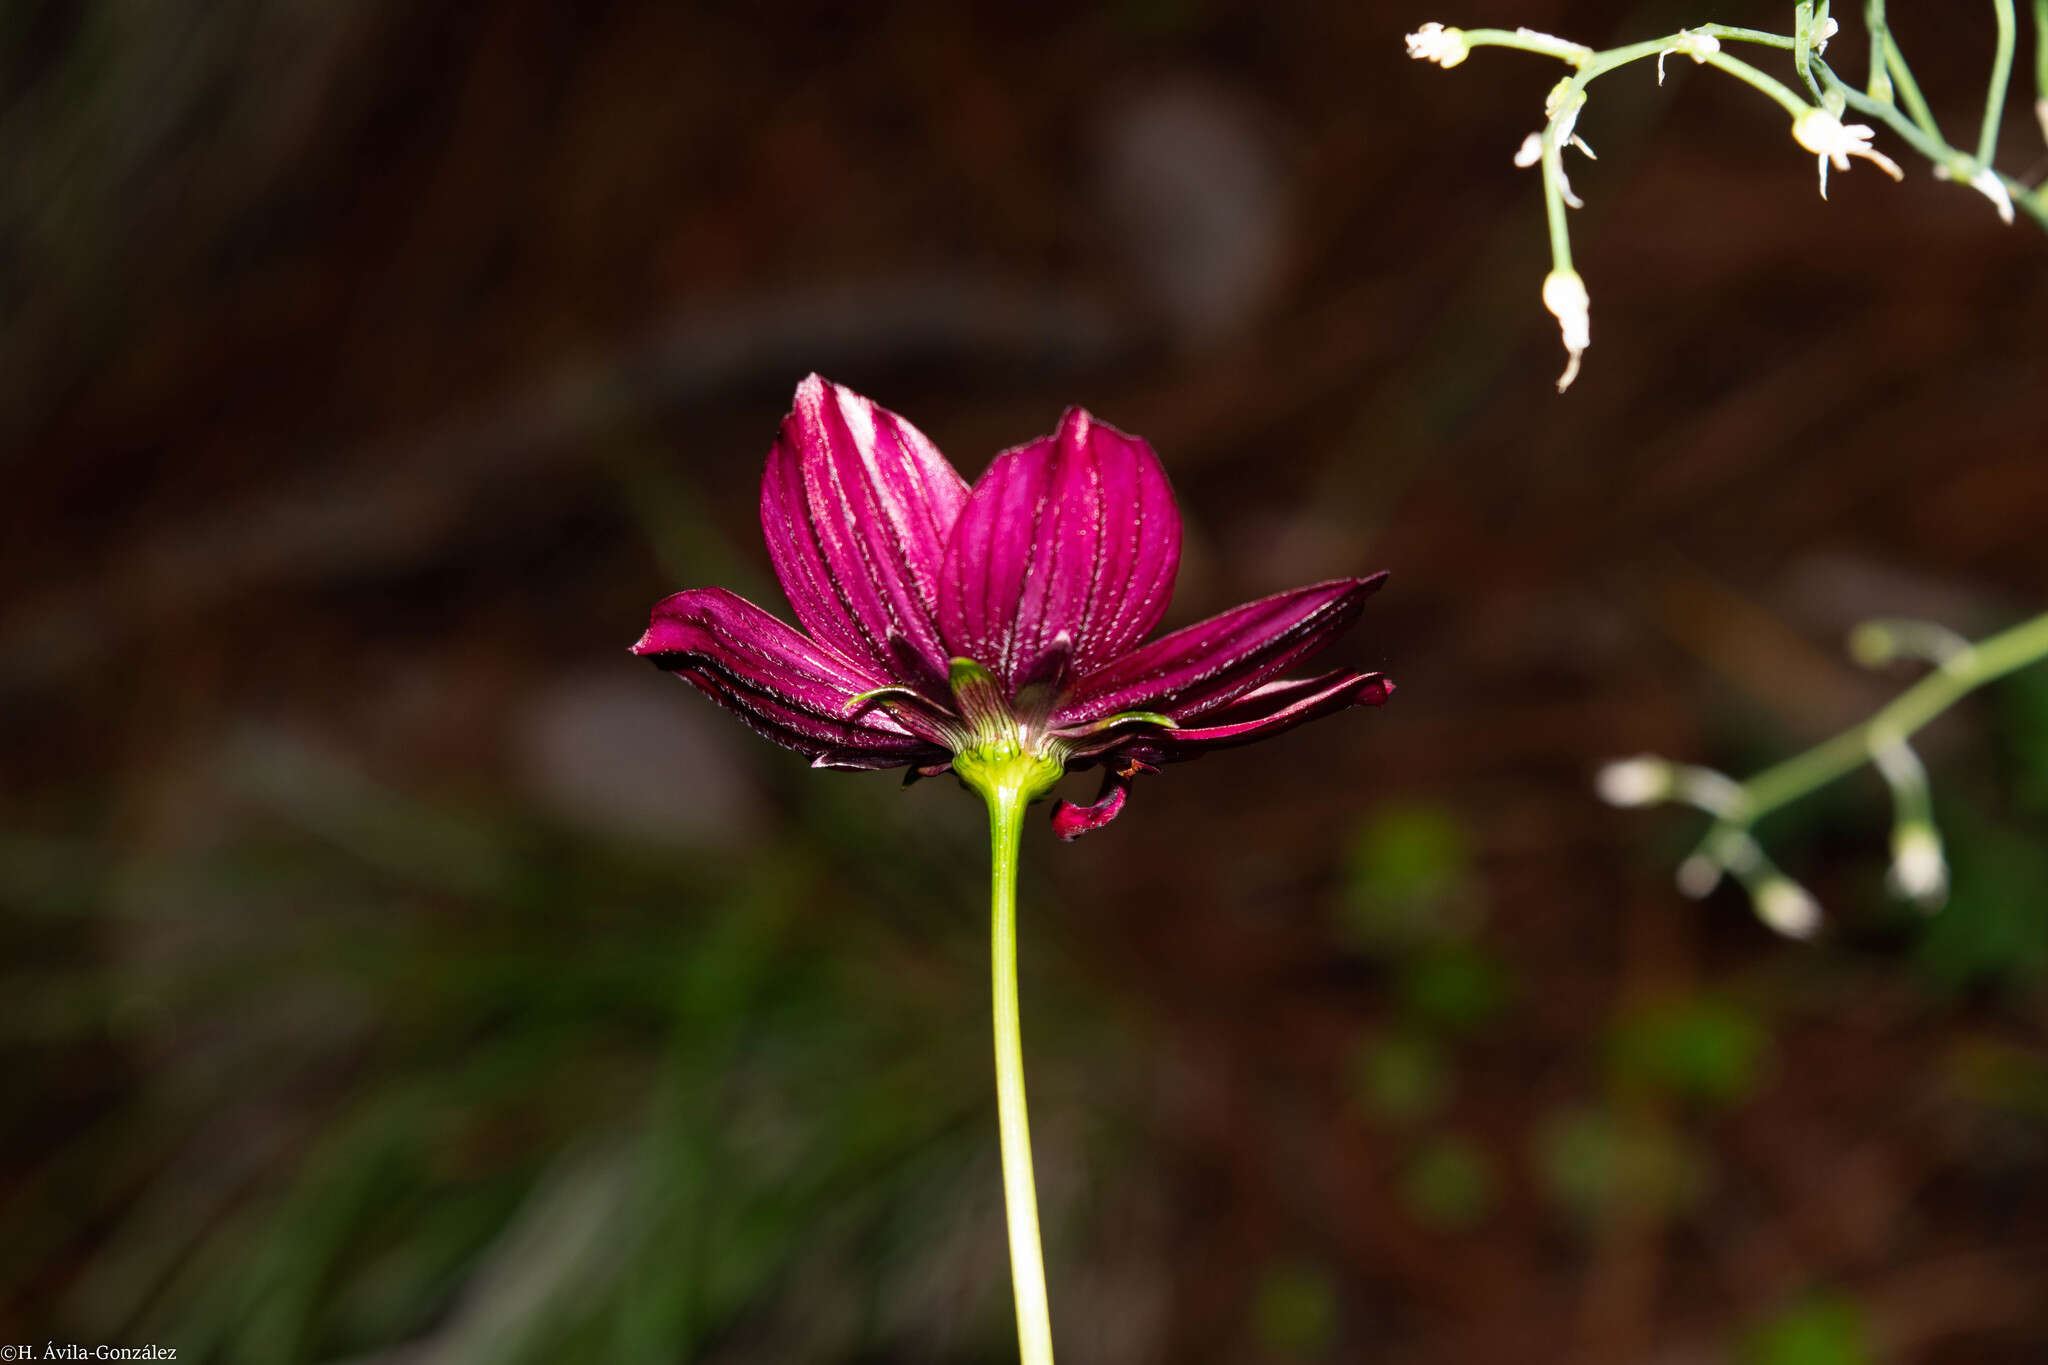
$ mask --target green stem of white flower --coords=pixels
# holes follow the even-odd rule
[[[1866,10],[1866,20],[1871,33],[1874,65],[1881,62],[1888,83],[1895,86],[1915,124],[1928,138],[1945,145],[1945,141],[1899,47],[1890,32],[1885,13],[1885,0],[1869,0]]]
[[[1619,67],[1663,54],[1691,56],[1676,44],[1692,34],[1792,51],[1796,62],[1803,46],[1808,50],[1802,77],[1857,111],[1878,120],[1951,176],[1968,182],[1979,170],[1991,171],[2017,208],[2048,228],[2048,196],[1989,167],[2008,86],[2015,42],[2013,0],[1995,0],[1999,25],[1998,51],[1977,154],[1974,158],[1946,142],[1886,24],[1884,0],[1869,0],[1865,14],[1871,33],[1872,67],[1869,92],[1850,87],[1798,37],[1722,24],[1708,24],[1656,39],[1601,51],[1530,30],[1477,29],[1460,31],[1467,47],[1496,46],[1557,58],[1575,69],[1542,136],[1546,216],[1554,270],[1572,269],[1560,145],[1555,135],[1559,120],[1593,80]],[[1701,59],[1770,97],[1796,118],[1810,106],[1797,92],[1750,64],[1723,51],[1704,54]],[[2048,0],[2033,0],[2040,48],[2037,54],[2042,95],[2048,100]],[[1894,88],[1905,109],[1891,99]]]
[[[1884,22],[1884,0],[1869,0],[1866,10],[1866,25],[1869,37],[1867,92],[1871,98],[1887,105],[1895,103],[1893,84],[1889,73],[1886,51],[1889,44],[1888,31]]]
[[[999,1124],[1012,1274],[1022,1365],[1053,1365],[1050,1318],[1041,1246],[1027,1112],[1020,1023],[1016,941],[1016,888],[1021,829],[1027,805],[1035,794],[1021,783],[995,781],[981,787],[990,816],[992,871],[993,1009]]]
[[[1770,812],[1833,781],[1869,761],[1873,748],[1907,739],[1970,692],[2048,656],[2048,614],[2042,614],[1991,637],[1954,656],[1861,723],[1808,750],[1752,776],[1741,784],[1746,799],[1741,823],[1750,824]]]
[[[2039,99],[2044,105],[2048,105],[2048,0],[2034,0],[2033,9],[2036,49],[2036,92]],[[2044,136],[2048,136],[2048,128],[2044,128]]]
[[[1997,41],[1993,71],[1981,127],[1976,159],[1980,166],[1989,167],[1994,159],[2000,124],[2002,120],[2014,56],[2016,21],[2013,0],[1993,0],[1997,26]]]
[[[1939,658],[1936,669],[1862,722],[1739,783],[1713,771],[1647,759],[1662,770],[1660,798],[1688,804],[1712,816],[1714,821],[1680,870],[1680,884],[1695,895],[1703,895],[1722,871],[1734,875],[1748,887],[1761,915],[1781,930],[1801,936],[1811,931],[1811,921],[1793,925],[1770,913],[1765,899],[1812,901],[1783,878],[1751,833],[1762,818],[1869,763],[1876,763],[1894,794],[1896,831],[1916,828],[1933,838],[1933,812],[1924,772],[1908,746],[1910,737],[1969,693],[2018,670],[2048,660],[2048,614],[2042,614],[1974,645],[1922,623],[1869,622],[1852,637],[1852,650],[1869,663],[1910,653]],[[1710,869],[1703,879],[1692,870],[1696,865]]]

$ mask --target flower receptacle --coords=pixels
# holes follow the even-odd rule
[[[1064,765],[1058,755],[1030,753],[1013,742],[968,749],[954,755],[953,769],[963,783],[976,792],[992,807],[1009,806],[1018,809],[1048,794],[1064,772]]]

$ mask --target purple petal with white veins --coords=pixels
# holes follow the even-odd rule
[[[761,519],[772,562],[799,621],[811,635],[852,658],[869,661],[887,680],[938,682],[945,677],[948,652],[940,643],[938,625],[939,578],[950,533],[967,497],[967,486],[932,443],[910,423],[859,395],[814,374],[801,383],[768,460],[761,496]]]
[[[811,755],[823,766],[886,767],[945,755],[937,735],[914,713],[870,710],[849,721],[846,712],[857,696],[886,682],[869,668],[811,640],[757,606],[720,587],[677,592],[654,607],[648,630],[631,650],[692,683],[772,740]]]
[[[1369,577],[1333,580],[1248,603],[1139,647],[1079,681],[1053,716],[1054,729],[1078,726],[1126,710],[1158,710],[1183,723],[1229,704],[1305,656],[1320,649],[1359,615],[1365,601],[1388,577],[1384,572]]]
[[[1086,675],[1131,648],[1157,625],[1169,601],[1182,547],[1180,518],[1164,470],[1147,443],[1099,422],[1079,408],[1067,410],[1057,433],[1000,454],[975,485],[948,542],[940,600],[940,621],[945,640],[954,653],[980,661],[1013,692],[1066,635],[1074,672]]]

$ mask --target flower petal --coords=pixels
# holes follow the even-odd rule
[[[1072,668],[1082,676],[1130,649],[1156,626],[1169,601],[1182,547],[1180,518],[1164,471],[1148,444],[1108,426],[1077,407],[1066,411],[1057,433],[1001,453],[975,485],[947,546],[940,606],[940,624],[952,652],[984,663],[1012,692],[1065,633],[1071,640]]]
[[[1051,817],[1056,836],[1063,841],[1070,842],[1107,825],[1119,815],[1127,799],[1132,773],[1114,768],[1106,772],[1103,785],[1096,801],[1085,806],[1062,800],[1055,802]]]
[[[1235,701],[1300,658],[1317,651],[1358,616],[1364,602],[1387,578],[1384,572],[1369,577],[1330,580],[1248,603],[1144,645],[1080,680],[1052,718],[1055,729],[1073,728],[1121,711],[1153,709],[1183,723]]]
[[[801,383],[768,460],[761,496],[761,519],[772,562],[799,621],[812,636],[854,659],[868,660],[888,680],[942,681],[949,652],[940,643],[937,623],[939,578],[950,533],[967,496],[967,485],[926,437],[906,421],[852,391],[813,374]]]
[[[1204,726],[1177,728],[1157,736],[1148,736],[1148,742],[1160,748],[1168,760],[1191,758],[1206,750],[1257,741],[1352,706],[1383,706],[1396,689],[1392,680],[1377,672],[1337,671],[1314,678],[1268,683],[1203,716]]]
[[[810,755],[822,766],[881,767],[931,760],[945,752],[922,718],[908,710],[871,710],[849,721],[845,711],[860,693],[874,689],[878,681],[868,668],[812,641],[768,613],[723,588],[704,588],[677,593],[655,605],[648,629],[631,650],[685,679],[740,716],[765,737]]]

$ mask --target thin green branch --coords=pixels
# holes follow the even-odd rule
[[[2048,139],[2048,0],[2034,0],[2033,9],[2036,49],[2036,76],[2037,110],[2041,119],[2044,139]]]
[[[2048,614],[2040,615],[1974,645],[1926,622],[1867,622],[1851,636],[1851,652],[1868,664],[1912,654],[1939,659],[1936,669],[1861,723],[1740,782],[1718,772],[1645,755],[1608,764],[1596,783],[1602,798],[1621,807],[1676,801],[1712,816],[1712,824],[1678,870],[1677,882],[1686,895],[1703,896],[1725,875],[1735,876],[1749,891],[1758,916],[1781,932],[1801,938],[1817,929],[1821,912],[1811,896],[1772,864],[1754,835],[1755,826],[1771,813],[1868,764],[1875,765],[1895,797],[1891,882],[1895,891],[1931,909],[1946,895],[1947,873],[1924,770],[1909,743],[1915,733],[1971,692],[2022,668],[2048,660]]]
[[[1566,202],[1564,198],[1564,177],[1561,162],[1561,148],[1557,140],[1558,122],[1554,119],[1547,122],[1543,131],[1541,144],[1542,178],[1547,227],[1551,249],[1553,272],[1569,272],[1573,270]]]
[[[1885,0],[1868,0],[1866,7],[1866,26],[1868,31],[1870,48],[1867,92],[1871,98],[1887,105],[1894,104],[1894,92],[1887,66],[1886,50],[1889,43],[1888,28],[1885,21]]]
[[[1736,822],[1747,826],[1778,808],[1840,778],[1868,761],[1874,748],[1904,741],[1969,693],[2048,656],[2048,614],[2043,614],[1991,637],[1958,654],[1861,723],[1808,750],[1756,774],[1741,784],[1746,801]]]
[[[1800,0],[1795,7],[1794,56],[1795,69],[1812,96],[1815,104],[1823,103],[1822,93],[1812,74],[1814,12],[1811,0]]]
[[[1785,85],[1750,64],[1720,51],[1704,55],[1705,63],[1731,74],[1773,99],[1796,118],[1811,106]]]
[[[1945,142],[1945,137],[1941,132],[1897,44],[1887,31],[1884,40],[1885,62],[1887,72],[1916,124],[1930,137]]]
[[[2016,19],[2012,0],[1993,0],[1997,24],[1997,42],[1992,76],[1987,96],[1976,156],[1979,166],[1988,167],[1993,163],[2014,59]]]

